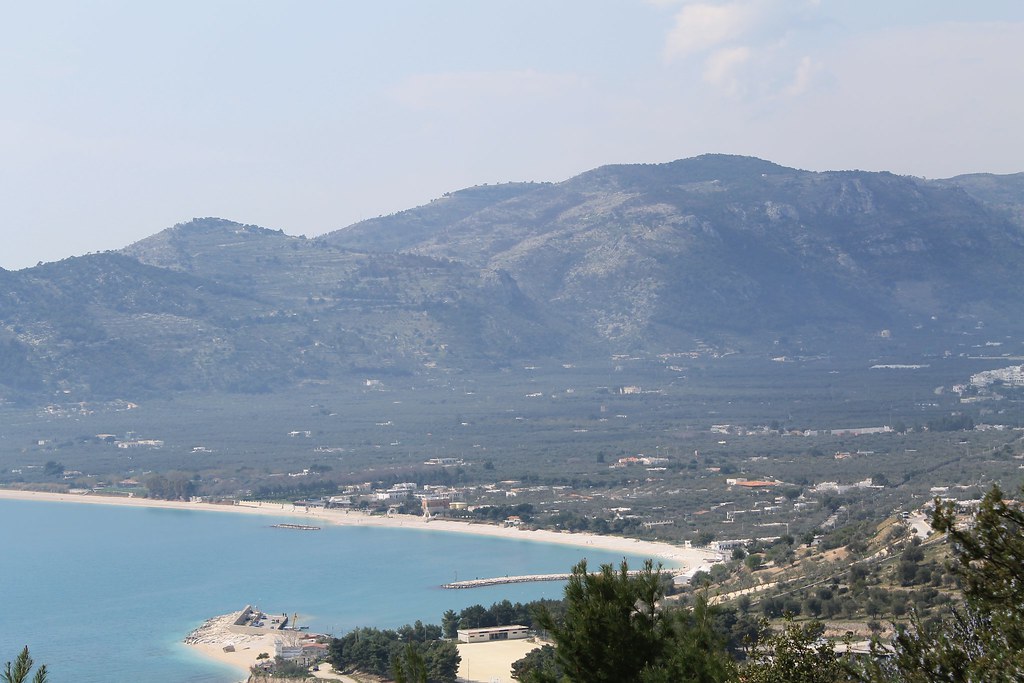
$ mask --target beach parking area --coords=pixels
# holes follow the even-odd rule
[[[458,673],[459,679],[471,683],[515,683],[511,676],[511,665],[531,651],[542,646],[544,643],[530,639],[474,643],[458,643],[459,653],[462,657]]]

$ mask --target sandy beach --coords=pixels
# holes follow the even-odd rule
[[[512,663],[520,659],[533,650],[540,647],[544,644],[533,639],[514,640],[474,643],[461,643],[457,645],[461,658],[458,675],[459,679],[476,683],[514,683],[511,674]]]
[[[529,530],[485,524],[401,516],[370,515],[360,511],[308,509],[287,504],[248,502],[237,504],[218,504],[70,493],[55,493],[0,489],[0,499],[187,510],[293,518],[303,524],[398,528],[426,531],[458,533],[549,543],[617,552],[627,555],[652,558],[673,572],[690,571],[717,561],[718,555],[714,552],[657,542],[581,533],[563,533],[545,530]],[[228,628],[238,615],[234,613],[212,618],[187,636],[186,645],[201,655],[237,668],[243,681],[261,652],[274,653],[274,635],[237,634]],[[518,651],[525,646],[525,641],[516,641],[509,652],[475,644],[466,652],[467,680],[508,680],[508,665],[523,654]],[[229,644],[234,651],[223,650]]]
[[[256,635],[233,632],[229,629],[240,613],[236,612],[211,618],[185,638],[185,644],[203,656],[231,666],[239,670],[240,674],[239,680],[247,680],[251,666],[256,663],[259,653],[266,653],[272,657],[275,651],[274,642],[275,635],[271,633]],[[232,651],[224,651],[226,646]]]
[[[565,533],[548,530],[525,530],[488,524],[438,519],[429,520],[409,515],[390,516],[368,514],[356,510],[322,509],[309,510],[288,504],[248,502],[236,504],[216,504],[199,502],[169,501],[143,498],[106,496],[94,494],[69,494],[0,489],[0,499],[29,500],[67,503],[113,505],[301,518],[307,524],[315,524],[315,520],[327,524],[370,527],[403,528],[426,531],[461,533],[589,548],[651,558],[673,571],[686,571],[718,561],[718,554],[709,550],[683,547],[666,543],[584,533]]]

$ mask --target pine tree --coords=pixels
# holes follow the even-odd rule
[[[824,638],[825,626],[816,620],[798,625],[788,616],[781,632],[771,632],[767,622],[762,624],[762,637],[753,653],[752,662],[743,668],[740,677],[741,683],[833,683],[850,680],[852,676],[846,655],[838,654],[834,644]]]
[[[915,618],[909,628],[902,629],[894,641],[894,656],[884,661],[876,660],[865,678],[874,681],[898,681],[902,683],[924,683],[936,680],[995,683],[1024,681],[1024,510],[1019,503],[1006,502],[998,486],[994,486],[983,499],[972,523],[959,523],[954,504],[937,501],[932,523],[934,530],[948,533],[954,552],[953,570],[961,583],[966,603],[937,625],[927,625]]]
[[[661,616],[655,604],[663,594],[660,574],[649,560],[639,574],[630,575],[627,564],[624,560],[617,572],[609,565],[602,565],[598,573],[588,573],[585,559],[575,566],[565,589],[566,613],[563,622],[557,624],[545,608],[537,614],[537,623],[549,633],[556,645],[556,654],[565,676],[574,683],[618,683],[637,680],[641,671],[661,655],[663,643],[659,629]],[[539,672],[534,678],[543,681]]]
[[[626,562],[622,562],[617,572],[611,565],[602,565],[599,572],[590,574],[584,561],[575,567],[565,590],[566,611],[563,619],[557,620],[544,608],[536,614],[536,624],[548,631],[556,646],[554,652],[557,664],[535,661],[524,678],[532,683],[719,683],[730,679],[733,669],[722,639],[713,629],[710,606],[700,597],[694,610],[682,608],[664,612],[657,604],[664,596],[663,574],[648,561],[640,572],[630,573]]]
[[[34,662],[30,656],[28,647],[26,645],[13,663],[7,662],[4,670],[0,677],[4,683],[25,683],[28,679],[30,673]],[[32,683],[46,683],[47,679],[47,667],[44,665],[40,665],[32,679]]]
[[[458,614],[454,610],[448,609],[442,616],[441,625],[444,637],[449,639],[453,639],[457,637],[457,633],[460,623]]]

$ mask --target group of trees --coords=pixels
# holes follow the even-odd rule
[[[532,628],[536,626],[534,616],[538,610],[544,609],[557,614],[562,614],[564,601],[544,599],[523,603],[512,603],[507,599],[492,604],[488,609],[479,604],[467,607],[457,614],[454,610],[447,610],[442,617],[442,630],[446,638],[455,638],[459,629],[480,628],[511,625],[520,625]]]
[[[615,683],[626,681],[661,683],[696,681],[728,681],[733,665],[725,647],[725,639],[713,626],[711,608],[700,598],[692,609],[663,610],[657,605],[664,595],[664,583],[661,573],[648,561],[639,573],[630,573],[624,561],[617,571],[610,565],[603,565],[598,572],[591,574],[584,560],[574,568],[565,590],[565,615],[559,620],[545,608],[538,611],[537,622],[550,636],[556,646],[516,665],[519,680],[535,683]]]
[[[958,414],[940,417],[927,422],[927,430],[937,432],[961,431],[974,429],[975,425],[974,419],[969,415]]]
[[[332,639],[329,647],[330,659],[339,670],[356,670],[381,676],[390,676],[400,683],[452,683],[455,679],[460,659],[454,642],[459,628],[478,628],[517,624],[536,628],[534,615],[541,611],[550,614],[561,615],[564,602],[559,600],[541,600],[524,603],[503,600],[486,607],[478,604],[467,607],[459,612],[448,610],[443,614],[440,626],[418,622],[392,630],[365,628],[356,629],[341,638]]]
[[[380,676],[391,676],[401,683],[455,683],[460,657],[454,643],[442,639],[441,627],[434,625],[425,625],[418,621],[413,625],[407,625],[395,630],[383,630],[372,628],[355,629],[342,637],[332,639],[329,646],[329,657],[335,668],[344,671],[355,670]]]
[[[729,622],[699,594],[692,607],[659,609],[665,582],[649,562],[640,573],[630,573],[624,561],[617,571],[609,564],[590,574],[584,561],[575,567],[565,590],[565,614],[559,619],[542,607],[536,615],[538,625],[549,633],[556,646],[539,649],[514,665],[515,677],[525,683],[591,683],[631,681],[642,683],[694,682],[787,683],[834,683],[841,680],[868,683],[924,683],[932,681],[982,681],[1000,683],[1024,680],[1024,511],[1019,504],[1007,503],[996,486],[985,497],[972,525],[959,525],[953,505],[938,505],[932,523],[935,530],[947,533],[954,546],[953,574],[963,590],[964,604],[926,622],[914,614],[909,626],[901,628],[888,651],[877,643],[873,655],[859,658],[840,653],[823,637],[824,627],[814,620],[798,624],[788,619],[783,629],[773,632],[765,621],[739,657],[723,625]],[[902,559],[909,586],[918,583],[917,570],[923,558],[912,543]]]
[[[909,628],[901,629],[894,642],[894,657],[876,661],[873,672],[878,681],[917,683],[936,680],[1006,683],[1024,680],[1024,510],[1019,503],[1007,503],[997,485],[984,496],[972,526],[960,526],[953,503],[937,506],[932,524],[937,531],[946,532],[954,546],[954,572],[959,580],[964,596],[964,605],[952,609],[942,622],[927,624],[915,619]]]
[[[477,518],[492,521],[501,521],[506,519],[511,516],[518,516],[525,522],[531,521],[534,513],[534,505],[527,503],[513,505],[490,505],[478,506],[472,511],[472,515]]]
[[[196,484],[194,480],[184,473],[171,473],[165,474],[152,474],[145,482],[149,497],[168,500],[189,500],[196,490]]]

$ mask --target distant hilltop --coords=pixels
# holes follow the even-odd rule
[[[1024,285],[1018,270],[1024,259],[1024,175],[977,175],[935,181],[866,171],[808,172],[749,157],[709,155],[662,164],[604,166],[558,183],[516,183],[456,190],[424,206],[362,222],[311,240],[218,218],[193,219],[111,253],[88,255],[0,275],[0,400],[33,401],[59,393],[69,401],[173,391],[258,392],[341,376],[382,377],[448,368],[468,371],[545,357],[578,361],[612,354],[763,353],[778,358],[844,353],[883,344],[912,350],[982,328],[992,335],[1018,334],[1024,320]]]

